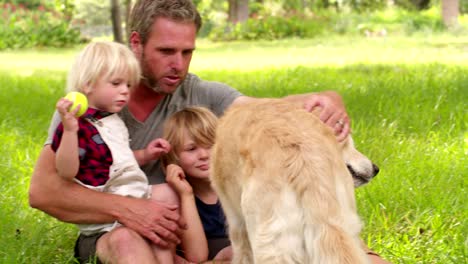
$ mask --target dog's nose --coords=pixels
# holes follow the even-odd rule
[[[379,167],[377,165],[373,164],[373,176],[375,177],[379,172]]]

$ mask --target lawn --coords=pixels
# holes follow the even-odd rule
[[[365,224],[362,236],[369,246],[393,263],[468,263],[468,212],[466,197],[468,142],[467,117],[468,89],[468,37],[455,37],[446,35],[405,38],[333,38],[309,40],[289,40],[266,42],[211,43],[203,40],[199,41],[191,70],[203,78],[224,82],[251,96],[278,97],[289,94],[334,89],[342,94],[352,118],[353,136],[359,149],[380,166],[381,172],[372,182],[356,190],[359,212]],[[67,71],[77,49],[63,50],[35,50],[0,52],[0,109],[3,117],[0,122],[0,139],[4,153],[0,158],[0,191],[1,199],[0,232],[2,236],[0,243],[0,263],[72,263],[73,243],[78,231],[73,225],[62,223],[28,206],[27,194],[31,173],[47,132],[48,125],[56,100],[62,95]]]

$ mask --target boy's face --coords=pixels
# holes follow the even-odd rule
[[[85,92],[88,98],[89,105],[90,107],[114,113],[120,112],[124,106],[128,103],[130,97],[129,90],[130,85],[128,80],[125,74],[116,75],[118,74],[106,78],[104,77],[99,78],[93,87],[86,87]]]
[[[151,29],[151,32],[145,45],[142,45],[140,37],[136,32],[132,33],[131,40],[132,48],[142,67],[144,84],[159,93],[173,93],[187,75],[193,52],[195,49],[195,42],[197,30],[195,24],[191,23],[176,22],[166,18],[161,17],[156,19]]]
[[[182,146],[178,152],[179,162],[180,167],[184,170],[185,174],[190,177],[209,180],[209,172],[210,154],[211,148],[207,148],[196,144],[192,137],[189,136],[187,132],[186,132],[184,137]]]

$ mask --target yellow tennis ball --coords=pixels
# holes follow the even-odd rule
[[[80,109],[76,114],[77,117],[79,117],[85,113],[87,111],[88,107],[88,102],[87,97],[83,94],[79,92],[70,92],[64,97],[67,99],[73,102],[73,104],[69,109],[70,112],[80,105]]]

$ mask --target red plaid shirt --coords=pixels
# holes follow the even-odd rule
[[[109,170],[113,161],[111,152],[109,148],[102,139],[97,129],[88,121],[84,118],[95,119],[100,119],[113,113],[110,113],[90,108],[89,108],[85,114],[78,119],[79,126],[78,135],[79,156],[80,162],[79,170],[75,178],[87,185],[96,186],[104,185],[109,178]],[[60,144],[63,133],[63,125],[60,123],[55,132],[52,144],[52,149],[56,152]]]

